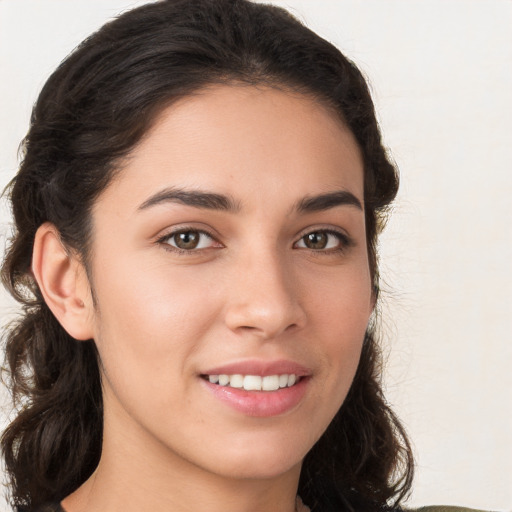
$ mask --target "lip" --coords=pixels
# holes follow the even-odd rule
[[[289,360],[282,359],[269,361],[261,360],[246,360],[227,364],[209,369],[200,373],[203,375],[232,375],[236,374],[247,375],[266,376],[280,374],[294,374],[300,377],[305,377],[311,375],[311,370],[300,364]]]
[[[263,418],[276,416],[287,413],[299,405],[306,393],[311,379],[311,371],[299,364],[288,360],[265,361],[261,360],[246,360],[227,364],[209,369],[201,374],[200,381],[215,398],[232,409],[246,416]],[[301,379],[293,386],[273,391],[253,391],[210,383],[207,379],[202,378],[206,375],[222,375],[221,374],[234,375],[232,374],[267,376],[271,375],[294,374]]]
[[[310,380],[308,377],[304,377],[292,387],[284,388],[274,391],[252,391],[213,384],[206,380],[201,379],[201,383],[219,400],[233,409],[247,416],[256,417],[269,417],[281,415],[294,409],[302,400],[307,390],[308,384]]]

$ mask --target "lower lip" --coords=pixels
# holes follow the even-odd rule
[[[303,377],[293,386],[273,391],[249,391],[242,389],[229,387],[211,383],[207,380],[201,379],[204,384],[214,395],[214,396],[234,409],[248,416],[259,417],[271,417],[286,413],[291,410],[299,404],[305,394],[309,378]]]

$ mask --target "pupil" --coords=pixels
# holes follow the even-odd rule
[[[176,235],[176,244],[179,248],[184,249],[194,249],[198,245],[199,239],[199,235],[197,232],[187,231],[185,232],[181,232]]]
[[[327,243],[327,233],[311,233],[306,236],[306,242],[305,242],[307,247],[313,249],[322,249],[326,247]]]

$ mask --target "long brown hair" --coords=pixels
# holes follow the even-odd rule
[[[329,43],[311,31],[283,9],[242,0],[165,0],[134,9],[109,23],[85,41],[60,65],[45,85],[34,108],[29,131],[23,143],[23,161],[9,188],[15,231],[2,268],[3,284],[23,306],[23,316],[7,328],[4,335],[8,383],[19,412],[2,436],[3,457],[11,483],[11,503],[20,510],[33,508],[48,501],[59,501],[79,487],[93,472],[101,455],[103,411],[98,357],[93,340],[82,342],[72,339],[61,327],[45,303],[30,270],[35,230],[47,220],[56,226],[65,245],[81,254],[87,266],[91,235],[90,212],[94,201],[110,182],[119,162],[147,131],[158,112],[180,98],[210,84],[236,82],[284,87],[310,95],[336,111],[355,136],[363,154],[365,178],[364,193],[368,252],[376,297],[378,293],[376,239],[398,187],[397,172],[385,154],[368,87],[357,67]],[[371,324],[367,332],[359,366],[349,394],[327,430],[305,459],[298,492],[313,510],[381,509],[402,499],[410,488],[413,470],[411,449],[404,430],[382,396],[380,350]]]

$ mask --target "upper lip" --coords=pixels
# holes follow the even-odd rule
[[[244,360],[225,364],[221,366],[213,367],[201,373],[204,375],[235,375],[233,374],[264,376],[274,375],[293,374],[297,376],[306,376],[311,374],[311,370],[296,362],[282,359],[280,360]]]

